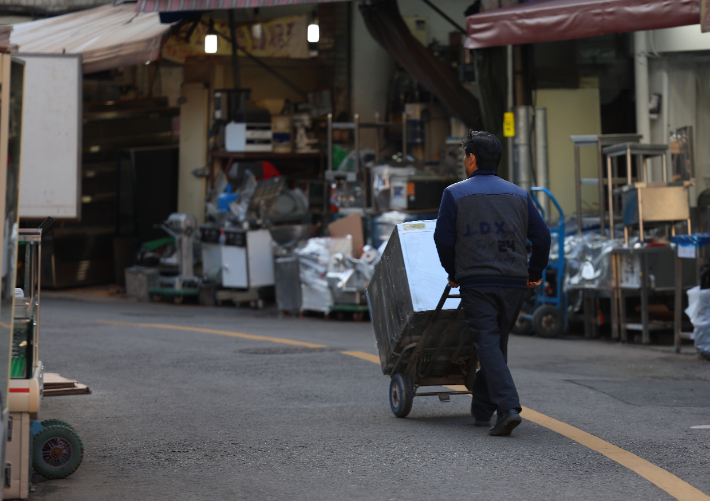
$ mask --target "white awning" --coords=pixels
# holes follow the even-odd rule
[[[19,45],[19,53],[68,54],[82,54],[84,73],[88,73],[153,61],[160,55],[162,40],[170,28],[170,24],[161,24],[158,13],[145,13],[135,12],[135,4],[124,4],[116,6],[108,5],[60,16],[15,25],[10,37],[11,43]]]

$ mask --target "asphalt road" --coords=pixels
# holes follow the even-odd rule
[[[342,354],[343,350],[376,353],[369,323],[315,319],[278,318],[274,312],[91,299],[80,300],[45,293],[42,306],[41,357],[47,370],[90,385],[93,395],[44,398],[40,417],[69,420],[82,437],[86,450],[82,467],[66,480],[47,480],[35,474],[33,501],[133,500],[437,500],[506,498],[520,500],[670,500],[674,498],[632,470],[560,434],[527,420],[509,437],[490,437],[485,428],[473,427],[469,396],[454,396],[448,404],[431,397],[417,398],[407,419],[394,418],[388,404],[388,379],[373,362]],[[516,336],[510,341],[510,363],[523,405],[609,442],[656,465],[710,496],[710,428],[691,428],[710,424],[710,364],[690,352],[676,356],[667,348],[630,346],[577,339],[549,340]],[[213,333],[209,329],[324,344],[324,348],[312,348]]]

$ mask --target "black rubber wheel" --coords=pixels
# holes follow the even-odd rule
[[[403,418],[407,416],[411,411],[413,400],[413,385],[410,377],[399,373],[392,377],[390,385],[390,403],[392,412],[398,417]]]
[[[531,335],[533,331],[533,326],[532,322],[528,313],[521,311],[519,314],[517,319],[511,330],[512,333],[519,335]]]
[[[541,337],[550,338],[558,337],[562,333],[563,327],[563,323],[562,314],[559,309],[552,305],[542,305],[534,311],[532,318],[532,326],[535,333]]]
[[[59,425],[52,425],[44,428],[33,437],[32,464],[36,472],[47,478],[54,479],[66,478],[77,470],[82,461],[84,450],[83,444],[77,433],[71,428]]]
[[[40,424],[45,428],[51,426],[56,426],[54,425],[63,426],[69,428],[76,432],[75,428],[67,422],[59,419],[49,419],[42,421]]]

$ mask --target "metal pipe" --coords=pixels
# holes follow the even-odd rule
[[[516,184],[525,190],[529,190],[532,186],[532,154],[530,141],[531,129],[530,131],[532,108],[529,106],[517,106],[515,110],[516,134],[514,139],[515,149],[515,174]]]
[[[327,116],[327,144],[328,152],[327,150],[328,164],[328,170],[331,171],[333,170],[333,160],[332,156],[333,144],[333,116],[331,112]]]
[[[607,166],[608,188],[609,217],[609,234],[612,239],[614,238],[614,210],[613,187],[612,158],[611,157],[607,157]],[[599,200],[601,204],[604,200]]]
[[[509,44],[506,48],[506,63],[507,85],[507,111],[512,113],[514,105],[514,91],[513,56],[513,47]],[[510,182],[517,183],[515,176],[514,153],[514,138],[510,137],[508,139],[508,175]]]
[[[355,170],[357,178],[363,180],[364,176],[361,177],[361,166],[360,149],[359,118],[360,120],[359,114],[354,114],[354,119],[355,127],[354,132],[355,154]]]
[[[642,135],[641,142],[647,144],[650,140],[650,123],[649,106],[649,84],[647,35],[647,31],[638,31],[634,33],[635,89],[635,93],[637,132]]]
[[[582,232],[582,221],[581,178],[580,151],[580,147],[575,143],[574,149],[575,167],[575,180],[576,202],[577,228],[578,233],[581,234]]]
[[[380,129],[378,126],[380,122],[380,116],[379,112],[375,112],[375,125],[376,123],[375,132],[375,158],[378,165],[380,162]]]
[[[535,108],[535,152],[536,160],[535,165],[537,177],[537,185],[550,189],[548,174],[548,153],[547,130],[547,121],[546,108]],[[546,214],[550,214],[550,203],[548,197],[545,195],[542,202],[543,208]]]
[[[402,112],[402,155],[404,161],[407,157],[408,136],[407,125],[407,116],[406,112]]]
[[[605,231],[605,214],[604,197],[603,174],[603,157],[601,141],[598,140],[597,145],[597,152],[598,174],[599,181],[598,188],[599,205],[600,225],[600,235],[604,237]]]

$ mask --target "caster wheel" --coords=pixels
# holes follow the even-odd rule
[[[391,409],[395,416],[402,418],[406,417],[410,413],[412,406],[414,393],[412,381],[410,377],[401,373],[397,373],[392,377],[390,385],[390,401]]]
[[[181,295],[175,295],[173,299],[174,304],[178,305],[183,303],[183,296]]]
[[[562,314],[559,309],[552,305],[542,305],[534,311],[532,318],[532,326],[535,333],[541,337],[550,338],[556,338],[562,333],[563,327],[563,323]]]
[[[84,450],[83,444],[77,433],[73,429],[58,425],[52,425],[44,428],[33,437],[33,458],[32,463],[35,471],[46,478],[55,479],[66,478],[77,470],[82,461]]]

